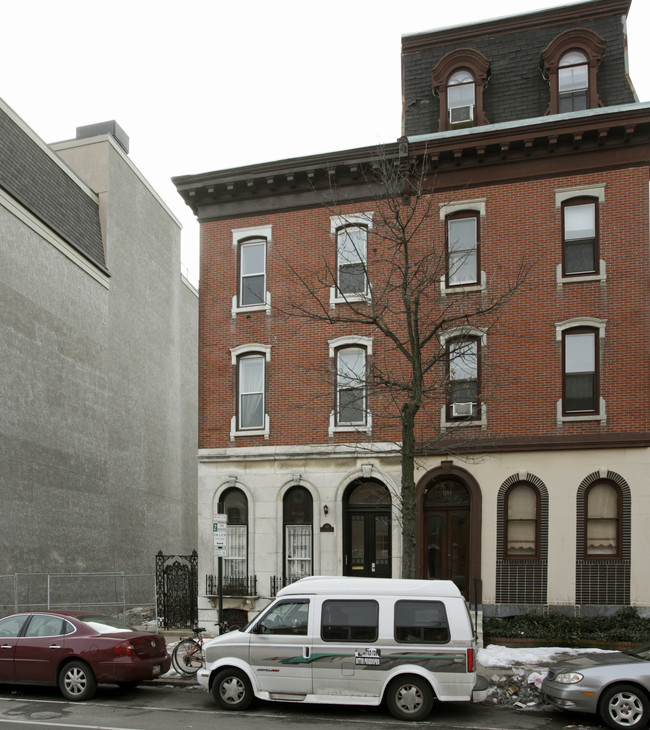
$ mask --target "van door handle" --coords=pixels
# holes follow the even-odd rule
[[[310,657],[310,648],[308,647],[303,647],[303,656],[306,660],[307,659]]]

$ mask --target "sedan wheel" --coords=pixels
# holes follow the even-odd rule
[[[633,685],[619,684],[610,688],[603,693],[599,706],[599,713],[602,720],[610,727],[615,729],[626,728],[641,728],[645,726],[650,718],[650,703],[647,696],[639,689]]]
[[[97,683],[94,675],[91,669],[85,662],[79,661],[72,661],[65,665],[60,672],[58,683],[60,691],[66,699],[74,701],[83,701],[88,699],[94,695],[97,687]]]

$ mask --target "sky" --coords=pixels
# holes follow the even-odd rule
[[[182,224],[181,264],[194,281],[199,273],[199,234],[196,219],[175,190],[172,177],[395,141],[401,135],[401,36],[575,3],[557,0],[466,0],[460,3],[433,0],[327,0],[319,3],[308,0],[246,0],[194,0],[186,3],[161,0],[114,0],[108,4],[85,0],[2,0],[3,38],[0,48],[0,96],[47,144],[76,137],[76,127],[114,119],[130,138],[130,158]],[[640,101],[650,101],[650,45],[646,37],[650,26],[650,0],[633,0],[627,26],[630,73]]]

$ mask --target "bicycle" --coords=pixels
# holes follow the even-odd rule
[[[196,627],[192,631],[196,634],[195,638],[190,637],[180,640],[174,648],[172,654],[172,664],[175,670],[180,674],[188,676],[195,676],[202,665],[204,660],[203,644],[205,639],[210,637],[204,637],[205,628]],[[220,634],[226,633],[241,628],[241,624],[233,622],[223,621],[218,626]]]
[[[206,629],[198,627],[193,629],[195,636],[182,639],[175,646],[172,653],[172,665],[178,673],[187,676],[195,676],[202,665],[204,656],[203,649],[204,638],[203,634]]]

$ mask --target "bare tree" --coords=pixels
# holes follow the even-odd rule
[[[463,417],[450,419],[449,429],[434,428],[434,420],[426,411],[427,404],[447,403],[450,389],[455,389],[460,402],[465,402],[465,420],[476,418],[476,409],[487,394],[471,393],[471,371],[478,366],[475,346],[477,329],[484,333],[496,325],[499,315],[526,278],[528,265],[519,265],[510,282],[500,276],[477,292],[478,287],[454,287],[453,296],[445,283],[451,277],[462,281],[464,267],[472,268],[474,252],[465,250],[452,239],[433,232],[440,210],[434,204],[435,176],[429,171],[425,157],[408,161],[380,154],[364,173],[368,189],[367,235],[357,235],[364,223],[358,214],[349,228],[342,227],[338,247],[338,263],[323,255],[318,268],[310,271],[283,257],[298,287],[282,311],[289,316],[321,321],[333,325],[349,324],[379,341],[362,375],[352,361],[336,374],[344,382],[346,398],[343,406],[351,412],[365,410],[366,398],[371,405],[373,439],[383,430],[400,434],[401,484],[397,498],[403,537],[402,577],[416,577],[416,534],[415,466],[418,455],[437,450],[462,449],[449,435]],[[344,221],[347,217],[332,188],[330,210]],[[328,292],[333,289],[340,305],[331,308]]]

